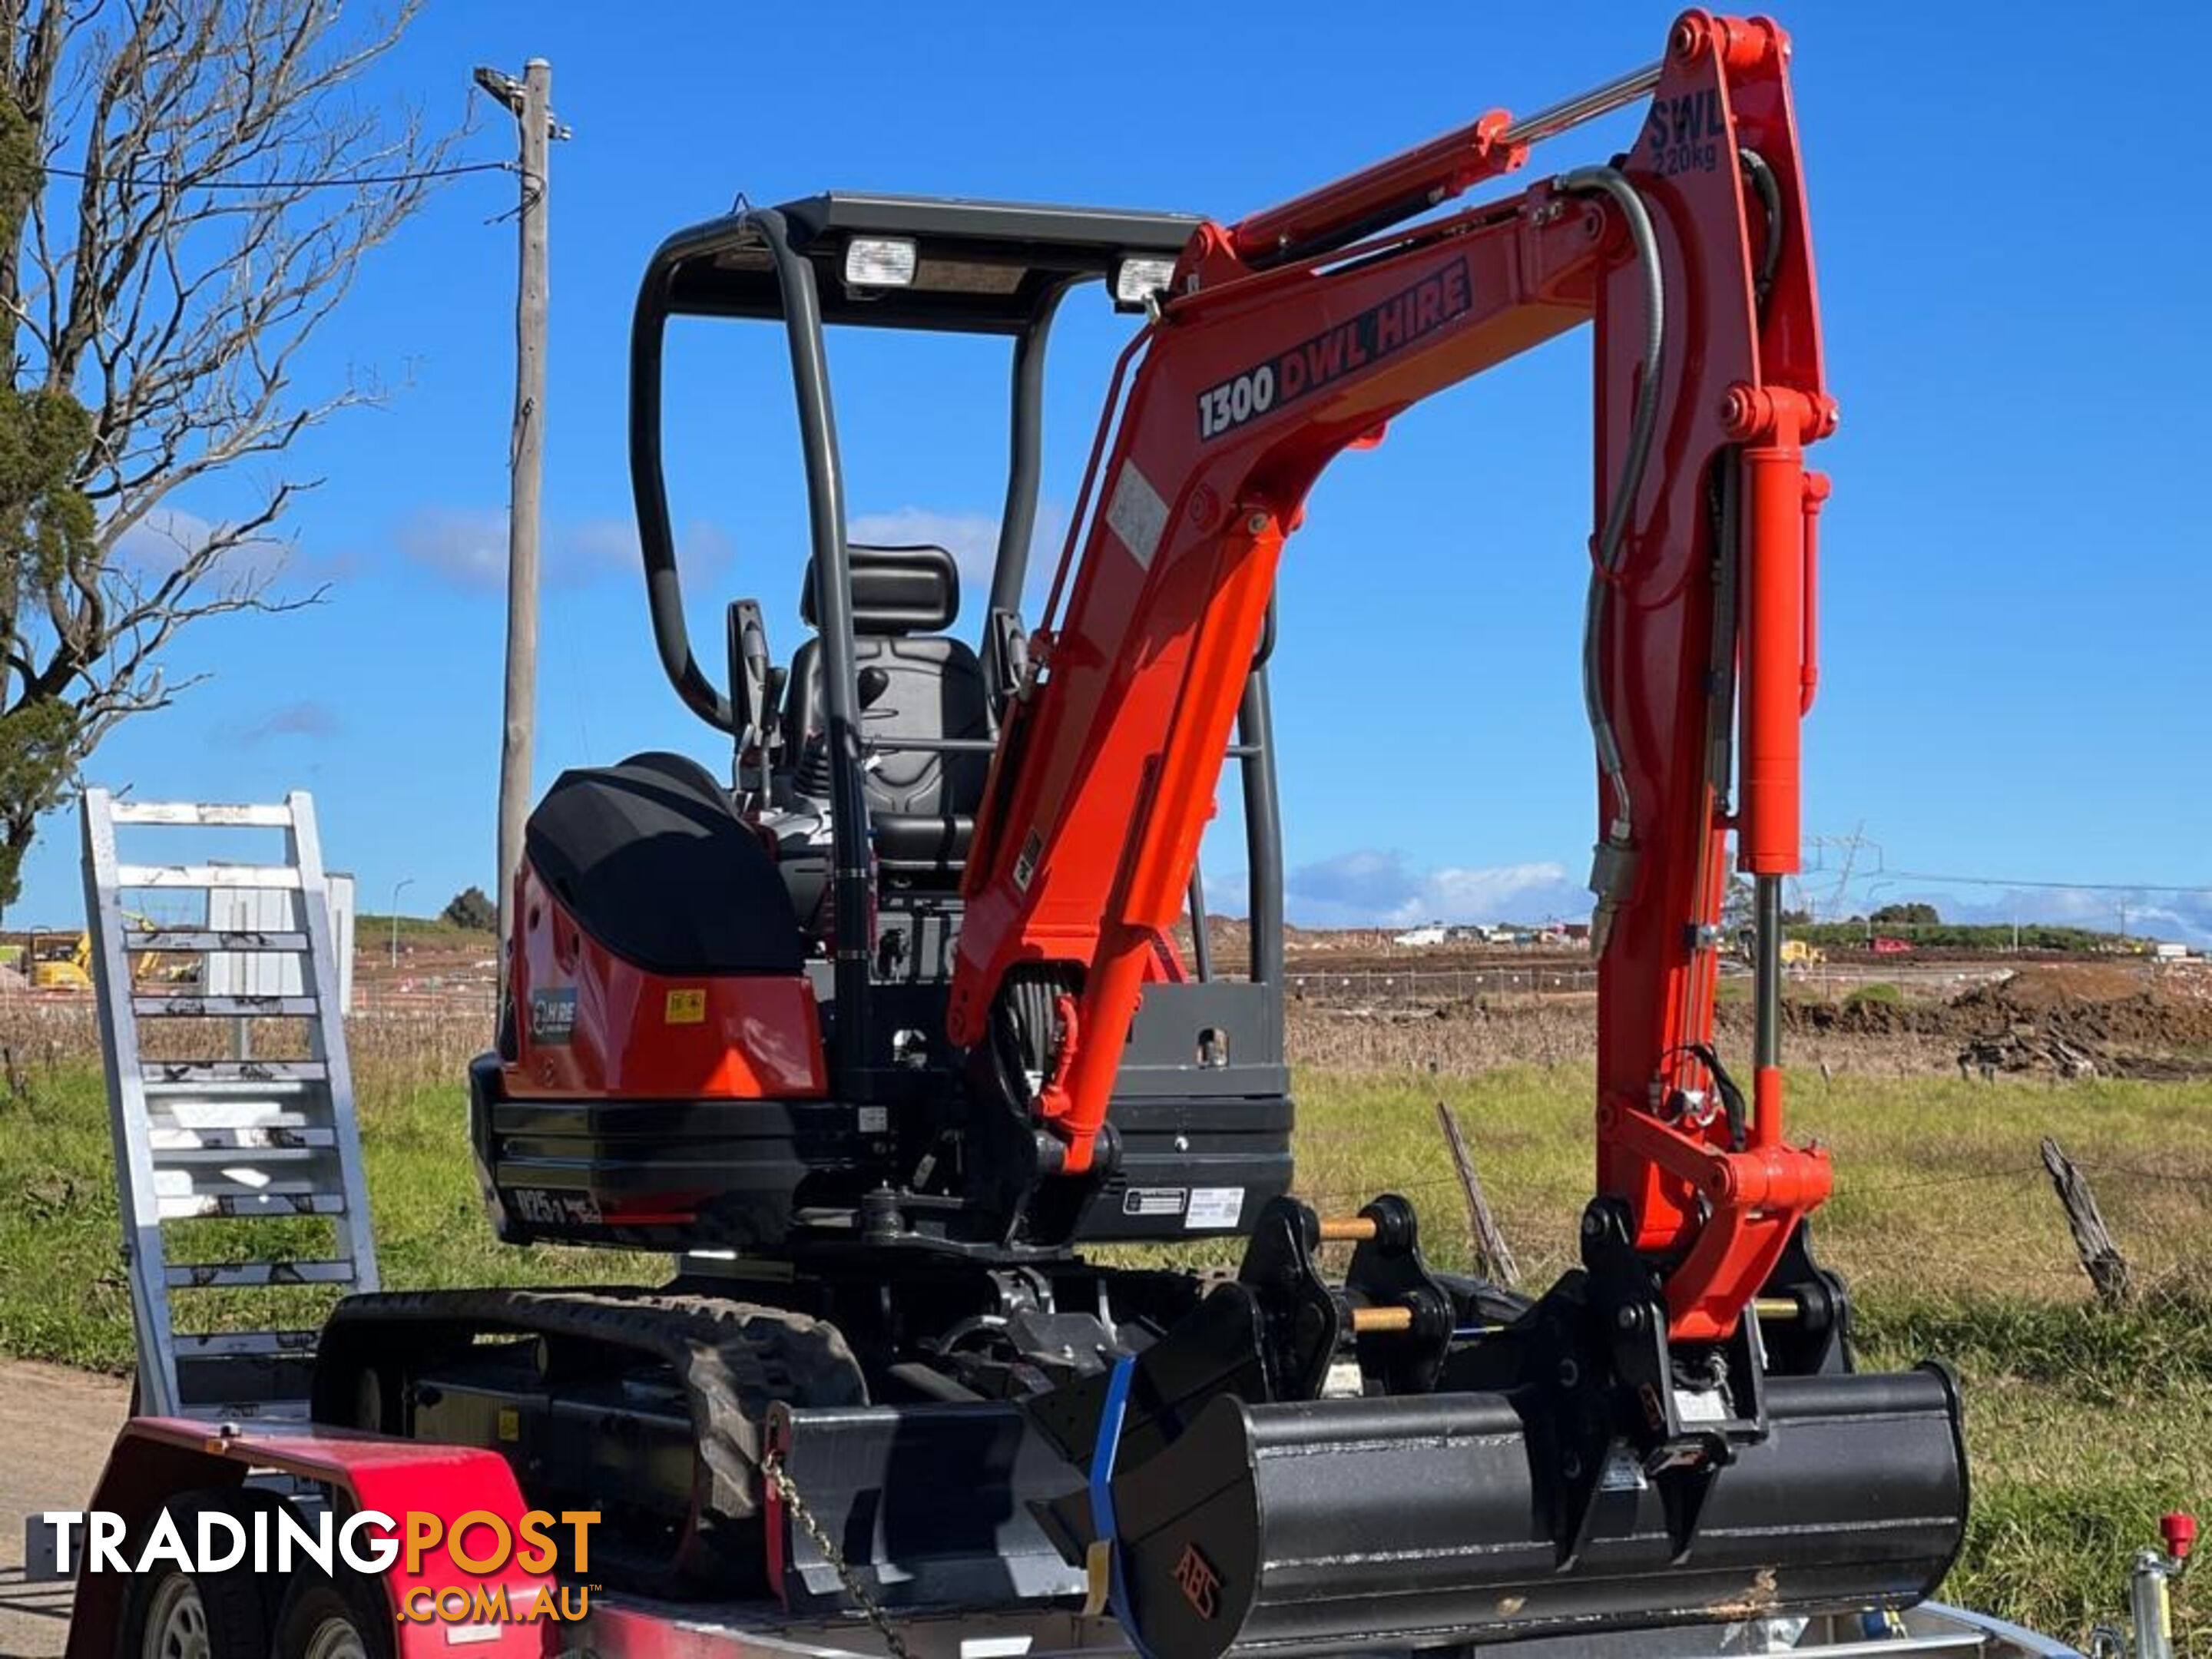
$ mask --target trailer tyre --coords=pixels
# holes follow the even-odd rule
[[[118,1659],[264,1659],[268,1650],[270,1612],[263,1582],[245,1565],[212,1573],[188,1573],[165,1560],[151,1572],[131,1578],[117,1650]],[[195,1538],[198,1514],[210,1510],[225,1510],[245,1520],[252,1508],[282,1502],[272,1494],[236,1489],[181,1494],[163,1505],[184,1540]]]
[[[393,1619],[381,1588],[349,1574],[335,1580],[311,1569],[293,1577],[276,1617],[273,1644],[268,1650],[277,1659],[395,1659]]]

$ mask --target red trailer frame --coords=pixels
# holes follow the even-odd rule
[[[434,1512],[450,1522],[472,1512],[488,1514],[514,1530],[528,1510],[508,1464],[497,1453],[339,1431],[270,1426],[252,1429],[167,1418],[135,1418],[125,1423],[91,1499],[90,1508],[119,1514],[133,1528],[182,1492],[243,1486],[251,1473],[273,1471],[319,1484],[349,1508],[377,1510],[399,1518],[409,1510]],[[417,1572],[409,1573],[404,1559],[382,1577],[384,1589],[393,1611],[397,1659],[434,1659],[465,1640],[474,1659],[538,1659],[566,1644],[552,1641],[550,1622],[468,1626],[400,1619],[398,1610],[416,1589],[504,1585],[510,1602],[530,1606],[540,1591],[560,1589],[551,1575],[531,1573],[514,1565],[491,1577],[462,1570],[442,1541],[422,1553]],[[79,1572],[65,1659],[114,1659],[129,1579],[114,1573]]]

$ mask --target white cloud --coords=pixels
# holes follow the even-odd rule
[[[678,554],[681,570],[686,581],[700,582],[720,578],[732,564],[736,551],[734,539],[717,525],[703,520],[689,522],[678,534]],[[637,557],[633,537],[630,556],[634,567]]]
[[[942,547],[952,555],[960,570],[964,593],[988,594],[996,562],[1000,520],[996,515],[981,513],[945,513],[910,505],[890,511],[864,513],[848,518],[848,538],[857,544],[887,546],[926,545]],[[1059,556],[1067,528],[1067,509],[1055,502],[1041,502],[1032,535],[1024,605],[1033,610]]]
[[[202,550],[222,526],[179,507],[158,507],[121,533],[113,547],[115,561],[153,579],[166,577]],[[263,583],[274,579],[291,560],[294,547],[285,536],[263,536],[246,541],[219,554],[208,580],[210,586],[227,582]]]
[[[1291,922],[1307,927],[1404,927],[1431,921],[1458,923],[1580,918],[1590,909],[1590,896],[1559,862],[1536,861],[1490,867],[1412,866],[1400,852],[1359,848],[1294,868],[1285,874],[1285,908]]]
[[[420,508],[400,526],[398,541],[407,558],[456,587],[494,593],[504,588],[508,556],[507,514],[499,508]],[[641,566],[635,526],[627,518],[599,516],[548,525],[544,536],[542,576],[548,587],[574,588],[636,580]],[[688,584],[714,578],[729,567],[735,550],[731,538],[717,526],[698,520],[683,526],[678,536],[678,564]]]
[[[601,516],[553,529],[545,561],[545,578],[562,586],[582,586],[605,576],[629,575],[639,570],[638,538],[634,524],[627,520]]]
[[[418,509],[401,527],[398,538],[401,550],[407,557],[454,586],[494,592],[503,586],[507,560],[506,514],[501,510],[428,507]]]
[[[2212,950],[2212,894],[2161,895],[2157,901],[2129,909],[2128,924],[2130,933],[2189,943],[2201,949]]]
[[[205,543],[213,528],[208,520],[178,509],[156,509],[125,531],[115,544],[114,556],[151,574],[167,574]]]
[[[852,543],[866,545],[892,546],[927,545],[942,547],[953,556],[966,586],[987,592],[996,558],[1000,522],[995,516],[976,513],[945,514],[908,505],[890,512],[859,514],[848,519],[848,537]]]
[[[1934,886],[1908,890],[1904,883],[1892,878],[1879,880],[1881,890],[1870,905],[1863,896],[1853,906],[1858,912],[1899,902],[1932,902],[1946,921],[1972,924],[2045,923],[2113,933],[2124,927],[2130,936],[2157,938],[2212,949],[2212,892],[2075,887],[1980,890],[1970,896]]]
[[[399,526],[398,543],[407,559],[457,588],[487,593],[503,591],[507,562],[507,514],[499,508],[424,507]],[[940,545],[952,554],[962,573],[964,592],[988,593],[996,556],[999,520],[981,513],[944,513],[908,505],[889,512],[860,514],[848,520],[850,540],[865,545]],[[544,536],[543,579],[549,588],[577,588],[637,579],[639,552],[635,524],[626,517],[599,516],[548,524]],[[678,564],[688,587],[718,583],[733,562],[737,550],[732,535],[711,520],[694,520],[678,532]],[[1030,574],[1035,589],[1048,575],[1066,528],[1065,510],[1046,502],[1039,512]]]
[[[1434,920],[1451,923],[1581,919],[1588,915],[1593,901],[1579,880],[1558,861],[1542,860],[1495,866],[1415,866],[1394,849],[1352,849],[1296,867],[1285,875],[1285,909],[1291,923],[1309,927],[1403,927]],[[2169,939],[2212,950],[2212,893],[2149,889],[2123,891],[2096,888],[1983,890],[1971,896],[1931,886],[1923,889],[1892,880],[1878,896],[1876,904],[1931,902],[1948,921],[1990,924],[2041,922],[2113,932],[2124,923],[2130,935]],[[1209,872],[1208,900],[1222,914],[1243,914],[1244,878],[1241,871]],[[1862,915],[1869,906],[1863,897],[1852,907]]]

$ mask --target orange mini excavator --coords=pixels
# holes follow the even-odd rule
[[[1780,881],[1798,866],[1801,720],[1813,701],[1814,525],[1827,483],[1803,459],[1837,420],[1823,375],[1808,205],[1779,27],[1689,11],[1656,64],[1532,117],[1503,112],[1244,220],[833,193],[720,217],[672,237],[648,264],[632,332],[631,456],[654,636],[678,696],[733,746],[729,775],[667,753],[562,775],[530,820],[497,1049],[473,1069],[471,1136],[502,1237],[677,1254],[665,1288],[370,1295],[341,1304],[316,1361],[319,1418],[507,1455],[532,1503],[609,1514],[592,1576],[655,1593],[902,1609],[1112,1605],[1139,1650],[1166,1659],[1488,1641],[1900,1608],[1940,1581],[1962,1537],[1966,1483],[1957,1392],[1945,1372],[1856,1373],[1844,1286],[1808,1249],[1830,1162],[1786,1136],[1780,1048]],[[1593,325],[1595,462],[1582,680],[1597,758],[1595,1178],[1576,1269],[1534,1301],[1430,1266],[1402,1197],[1326,1219],[1291,1195],[1291,1105],[1283,1048],[1282,867],[1267,684],[1277,568],[1316,476],[1435,393],[1583,324]],[[779,664],[755,602],[731,605],[720,677],[694,657],[661,468],[663,337],[672,316],[761,319],[787,339],[811,517],[799,647]],[[1011,468],[996,565],[975,628],[959,634],[960,573],[944,549],[851,545],[823,338],[830,329],[935,330],[1011,343]],[[1133,320],[1043,612],[1021,614],[1039,485],[1045,342],[1056,312],[1099,293]],[[1199,844],[1228,764],[1243,793],[1251,954],[1233,973],[1209,951]],[[1756,884],[1757,1037],[1740,1087],[1714,1036],[1721,905],[1731,860]],[[1506,189],[1541,140],[1649,96],[1632,149]],[[1098,1263],[1088,1244],[1242,1240],[1235,1278]]]

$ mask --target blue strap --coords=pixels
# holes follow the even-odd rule
[[[1094,1532],[1107,1546],[1109,1559],[1109,1602],[1118,1624],[1140,1659],[1153,1659],[1135,1624],[1128,1607],[1111,1482],[1126,1416],[1134,1363],[1133,1355],[1118,1358],[1111,1373],[1099,1423],[1089,1476],[1090,1504]]]

